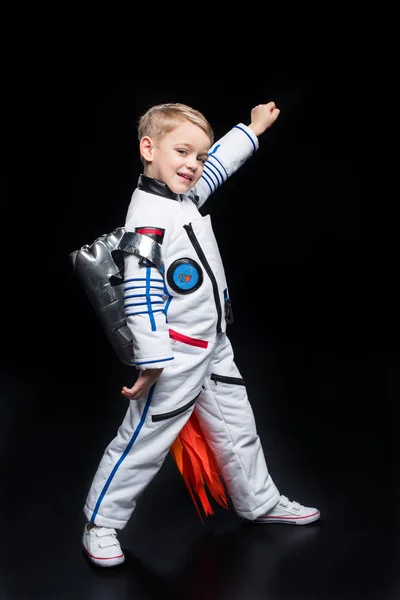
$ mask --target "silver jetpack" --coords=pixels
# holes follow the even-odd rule
[[[119,359],[128,366],[134,366],[134,353],[132,339],[126,320],[124,305],[124,253],[129,252],[139,257],[145,265],[148,260],[163,273],[163,267],[160,244],[148,236],[135,232],[127,232],[124,227],[118,227],[108,234],[101,235],[92,243],[70,253],[74,271],[97,315],[104,331]]]

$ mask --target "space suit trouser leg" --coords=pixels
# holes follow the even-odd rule
[[[90,487],[83,510],[87,519],[97,525],[121,529],[125,527],[135,508],[139,497],[160,469],[172,445],[192,413],[202,387],[214,346],[210,343],[206,348],[190,347],[177,341],[174,345],[174,358],[173,365],[163,371],[158,381],[151,389],[147,397],[138,401],[134,400],[130,401],[125,417],[115,437],[105,450]]]
[[[207,372],[202,391],[196,403],[195,411],[200,421],[202,429],[214,454],[220,471],[237,514],[243,518],[252,520],[263,514],[277,504],[280,498],[280,494],[268,470],[260,439],[257,433],[254,415],[241,374],[235,364],[233,351],[229,339],[222,333],[218,338]]]

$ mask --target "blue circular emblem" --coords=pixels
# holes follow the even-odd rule
[[[175,261],[171,264],[167,272],[167,281],[171,288],[176,292],[182,294],[188,294],[197,290],[203,284],[203,273],[200,265],[190,258],[183,258]]]

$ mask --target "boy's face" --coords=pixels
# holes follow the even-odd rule
[[[159,140],[144,136],[140,142],[140,151],[146,162],[144,171],[145,175],[159,180],[167,184],[171,191],[178,194],[184,194],[195,185],[201,176],[207,159],[210,146],[210,140],[204,131],[196,125],[188,121],[183,121],[179,126]]]

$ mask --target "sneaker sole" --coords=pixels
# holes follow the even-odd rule
[[[82,543],[82,547],[87,557],[91,562],[97,566],[104,567],[111,567],[119,565],[125,562],[125,555],[123,554],[119,556],[107,558],[99,558],[94,556],[89,553],[86,547]]]
[[[320,513],[319,512],[303,517],[295,517],[297,516],[289,517],[284,516],[280,517],[269,517],[267,516],[263,517],[259,517],[251,522],[259,524],[276,523],[298,525],[305,525],[317,521],[320,517]]]

